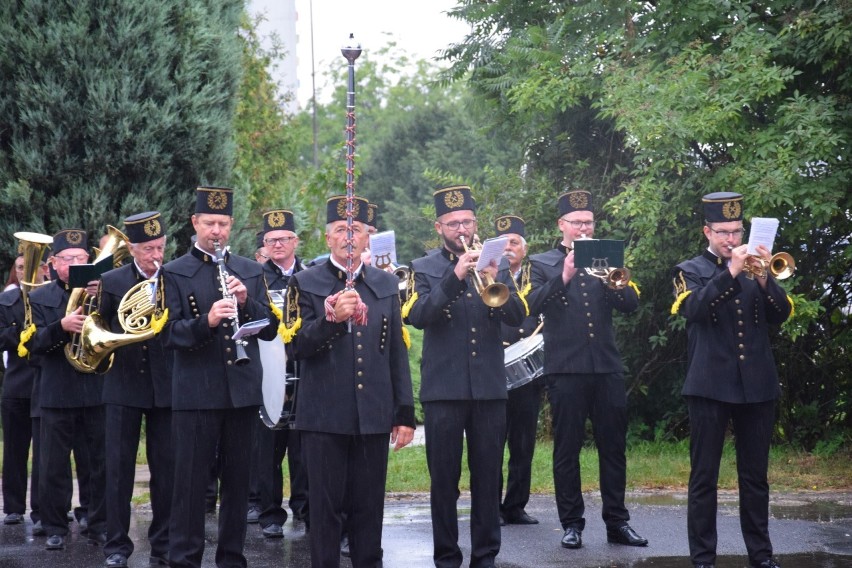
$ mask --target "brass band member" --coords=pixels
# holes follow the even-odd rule
[[[398,297],[398,280],[391,274],[363,264],[359,257],[366,245],[366,200],[353,197],[352,243],[347,242],[346,197],[340,196],[328,199],[326,241],[331,254],[327,262],[293,275],[289,282],[286,320],[289,333],[288,353],[299,361],[301,372],[296,420],[309,479],[311,565],[315,568],[338,568],[340,560],[341,515],[346,512],[352,565],[357,568],[382,566],[381,538],[389,437],[396,451],[411,442],[414,430],[414,411],[411,379]],[[346,289],[347,261],[351,252],[355,289]]]
[[[489,307],[475,291],[470,271],[476,267],[477,251],[466,252],[461,239],[470,246],[477,229],[474,201],[468,186],[452,186],[440,189],[433,194],[437,218],[434,227],[442,242],[440,251],[414,260],[411,264],[414,280],[414,291],[405,308],[408,321],[415,327],[424,331],[420,397],[424,408],[427,459],[431,480],[431,508],[434,548],[433,558],[436,566],[458,568],[464,558],[458,544],[457,504],[464,439],[467,443],[471,483],[471,567],[493,566],[501,544],[499,504],[501,466],[505,431],[507,393],[500,324],[521,325],[526,312],[522,302],[514,292],[501,307]],[[487,270],[496,278],[498,268],[492,264]]]
[[[688,340],[688,370],[682,393],[686,398],[690,421],[690,449],[691,467],[688,496],[688,534],[691,559],[695,567],[712,568],[716,559],[717,532],[716,528],[717,486],[720,462],[728,423],[732,421],[736,442],[736,457],[740,498],[740,521],[751,567],[777,568],[768,532],[769,490],[767,475],[769,450],[780,387],[770,344],[770,326],[780,325],[791,315],[792,303],[769,272],[750,280],[742,271],[751,260],[743,243],[743,195],[721,191],[706,195],[702,198],[705,220],[703,231],[709,247],[700,255],[676,266],[673,276],[676,300],[671,312],[686,317]],[[760,256],[768,261],[770,251],[759,245]]]
[[[501,518],[504,524],[538,524],[538,520],[526,513],[525,508],[530,498],[531,473],[538,423],[538,417],[544,381],[534,380],[528,383],[509,390],[506,409],[507,415],[507,426],[506,443],[509,451],[508,472],[505,496],[501,495]],[[504,256],[509,261],[509,270],[506,275],[512,277],[512,284],[523,294],[530,288],[530,264],[523,262],[527,254],[527,243],[525,239],[525,223],[522,218],[512,215],[505,215],[495,219],[495,231],[497,236],[505,236],[508,240]],[[501,330],[504,345],[514,344],[533,333],[538,323],[538,317],[530,315],[524,318],[521,326],[502,325]]]
[[[48,536],[45,547],[49,550],[63,550],[68,529],[67,511],[72,490],[70,470],[70,453],[76,435],[82,430],[88,450],[89,479],[88,526],[85,531],[91,544],[105,543],[104,473],[104,408],[102,404],[103,375],[83,373],[75,369],[66,358],[64,347],[72,338],[72,334],[79,334],[86,318],[80,306],[66,316],[66,308],[71,290],[68,284],[70,266],[77,264],[85,264],[89,259],[86,231],[68,228],[53,236],[53,255],[50,260],[58,278],[52,283],[34,290],[30,296],[36,332],[28,347],[33,354],[39,355],[40,373],[41,445],[40,452],[39,501],[43,529]],[[98,281],[88,282],[86,295],[96,295]]]
[[[267,318],[271,321],[259,334],[262,339],[272,339],[276,336],[277,321],[270,310],[261,267],[252,260],[228,253],[226,248],[232,228],[233,189],[200,186],[196,192],[197,200],[192,222],[197,238],[189,252],[164,266],[165,295],[170,318],[162,331],[164,347],[174,350],[172,416],[174,456],[182,465],[175,468],[171,521],[169,531],[169,560],[172,567],[200,567],[204,548],[205,488],[218,446],[221,468],[221,500],[216,560],[219,566],[245,566],[244,547],[248,503],[250,460],[253,429],[258,424],[257,409],[261,402],[261,369],[256,336],[249,336],[244,348],[249,360],[238,365],[237,345],[232,336],[240,325]],[[216,262],[216,249],[223,251],[227,277]]]
[[[287,454],[291,493],[289,503],[295,518],[304,519],[307,503],[307,477],[302,462],[298,431],[287,428],[273,430],[260,425],[257,429],[254,473],[257,477],[258,511],[258,520],[265,538],[283,538],[283,526],[287,519],[287,513],[283,506],[283,476],[282,461]],[[264,279],[269,290],[284,294],[293,275],[305,268],[296,254],[299,239],[295,231],[295,222],[293,212],[285,209],[277,209],[263,213],[262,245],[268,260],[262,263]],[[287,373],[296,377],[296,361],[287,361]],[[292,395],[292,387],[288,387],[289,394]]]
[[[579,455],[584,442],[586,418],[591,418],[599,459],[602,512],[609,542],[634,546],[644,546],[648,543],[629,526],[629,514],[625,506],[627,406],[623,364],[615,340],[612,323],[612,311],[630,313],[638,309],[638,290],[632,286],[617,290],[608,287],[602,280],[575,268],[573,248],[576,239],[594,236],[595,223],[590,192],[582,190],[565,192],[558,200],[558,227],[562,234],[562,242],[554,249],[531,257],[532,273],[532,292],[528,298],[530,311],[544,315],[544,368],[548,395],[553,415],[554,449],[554,479],[558,514],[564,533],[561,541],[562,547],[575,549],[582,546],[582,532],[585,526],[584,505],[581,489]]]
[[[167,566],[169,523],[173,482],[173,457],[171,441],[172,353],[164,351],[161,339],[156,335],[150,339],[125,345],[115,354],[113,364],[105,379],[103,396],[106,420],[106,499],[107,541],[104,546],[105,566],[109,568],[124,568],[134,549],[133,543],[128,535],[138,447],[143,419],[145,426],[145,444],[150,477],[152,520],[148,530],[151,566]],[[124,222],[132,262],[102,275],[98,311],[112,333],[125,333],[119,321],[119,306],[127,293],[142,282],[151,280],[143,289],[143,294],[153,293],[150,302],[162,311],[162,289],[159,271],[163,261],[167,236],[160,212],[152,211],[127,217]]]

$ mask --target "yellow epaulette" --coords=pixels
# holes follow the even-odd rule
[[[678,295],[676,299],[671,308],[671,315],[677,315],[680,307],[685,298],[692,293],[690,290],[686,290]]]
[[[795,306],[793,298],[789,295],[786,296],[786,297],[791,307],[791,311],[789,317],[788,315],[788,319],[794,318],[793,317],[795,313]]]
[[[301,316],[295,320],[293,325],[289,327],[282,322],[279,326],[278,333],[283,340],[286,345],[291,342],[297,333],[301,326],[302,321]]]
[[[28,356],[29,352],[26,347],[26,343],[33,337],[36,331],[36,326],[32,322],[25,330],[21,332],[20,336],[20,340],[19,344],[17,348],[17,353],[20,358],[24,358]]]
[[[407,318],[413,306],[416,302],[418,298],[418,294],[415,290],[411,295],[407,301],[406,301],[401,310],[401,314],[404,320]]]
[[[402,336],[404,343],[406,346],[407,350],[410,350],[411,346],[411,341],[409,332],[404,324],[403,326],[402,324]]]
[[[631,280],[631,281],[628,282],[628,285],[636,292],[637,296],[641,296],[641,292],[638,286],[635,282]]]
[[[155,313],[152,317],[151,325],[151,329],[155,335],[160,333],[168,320],[168,309],[166,307],[158,318]]]

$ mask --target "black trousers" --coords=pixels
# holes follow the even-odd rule
[[[68,531],[67,513],[72,489],[70,458],[75,436],[83,435],[88,455],[88,527],[90,532],[104,532],[105,526],[104,489],[105,485],[104,457],[104,406],[78,408],[41,408],[41,434],[39,488],[39,501],[42,524],[48,535],[66,535]],[[75,456],[75,461],[81,460]]]
[[[340,541],[343,524],[342,515],[346,513],[350,547],[350,558],[353,568],[380,568],[382,564],[381,538],[389,441],[389,434],[349,435],[302,431],[302,449],[309,480],[311,566],[315,568],[338,568],[340,564]]]
[[[272,430],[261,423],[256,426],[255,440],[256,444],[255,453],[253,457],[253,479],[256,483],[257,503],[261,511],[259,523],[263,528],[273,524],[283,525],[287,519],[287,513],[283,506],[283,474],[282,463],[288,448],[289,430]],[[249,502],[253,502],[252,495]]]
[[[615,528],[628,523],[629,514],[624,504],[626,477],[626,434],[627,428],[625,383],[621,373],[608,374],[555,374],[547,376],[547,390],[552,412],[554,439],[553,470],[557,510],[563,529],[572,527],[582,531],[585,525],[579,458],[584,443],[586,419],[590,417],[599,458],[599,472],[602,503],[602,516],[607,528]]]
[[[74,456],[74,461],[77,478],[79,506],[73,508],[74,516],[78,522],[83,518],[88,517],[88,513],[91,498],[89,490],[91,482],[90,463],[92,459],[86,439],[85,428],[81,417],[78,416],[76,426],[76,433],[74,437],[72,449]],[[68,510],[71,510],[71,495],[69,495],[68,505]],[[101,526],[99,530],[104,530]]]
[[[0,403],[0,422],[2,422],[3,442],[2,490],[4,513],[8,514],[13,513],[24,514],[26,510],[26,502],[28,475],[28,466],[30,445],[32,438],[32,424],[30,416],[30,398],[1,398]],[[31,510],[35,508],[31,501]]]
[[[688,536],[692,563],[714,563],[716,558],[717,532],[716,526],[717,506],[717,485],[725,435],[729,423],[733,423],[739,491],[740,523],[750,562],[755,565],[772,557],[772,547],[768,533],[769,491],[767,476],[769,450],[775,417],[775,400],[750,404],[733,404],[699,397],[687,396],[690,425],[690,448],[691,468],[688,493]]]
[[[148,533],[152,556],[167,557],[169,545],[169,523],[173,482],[173,454],[171,446],[171,410],[167,408],[143,409],[119,405],[107,404],[105,408],[106,422],[106,501],[107,541],[103,549],[105,557],[117,553],[130,557],[135,547],[128,534],[130,524],[132,492],[135,478],[136,460],[143,416],[146,428],[146,452],[150,476],[150,493],[153,518]]]
[[[508,477],[505,496],[502,496],[502,469],[501,472],[501,491],[502,503],[500,507],[501,513],[507,518],[515,517],[524,512],[530,496],[531,470],[535,446],[543,382],[539,379],[508,391],[508,398],[506,407],[507,419],[507,431],[506,442],[509,450]]]
[[[169,560],[172,567],[189,567],[200,568],[205,544],[205,497],[211,466],[214,462],[218,445],[220,469],[220,506],[218,518],[218,541],[215,557],[217,568],[244,568],[247,560],[243,554],[246,532],[252,440],[255,426],[258,422],[256,406],[233,409],[205,410],[172,410],[172,443],[175,459],[174,484],[169,532]]]
[[[39,484],[41,439],[41,417],[31,417],[32,433],[32,456],[30,496],[31,518],[34,524],[41,520],[39,500]],[[70,502],[71,495],[67,498]]]
[[[457,505],[462,463],[463,446],[466,439],[471,496],[471,568],[492,565],[500,549],[501,541],[499,511],[500,478],[506,423],[506,400],[463,400],[459,401],[432,401],[423,403],[425,423],[427,462],[431,479],[430,498],[434,548],[433,556],[436,568],[459,568],[464,558],[458,544],[458,520]]]
[[[291,510],[294,514],[300,513],[303,515],[308,515],[308,478],[306,469],[302,455],[301,442],[301,432],[297,430],[290,430],[288,434],[288,449],[287,453],[288,465],[290,476],[290,487],[291,491],[288,504]]]

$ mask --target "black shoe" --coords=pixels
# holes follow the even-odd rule
[[[573,527],[569,527],[565,529],[561,542],[562,547],[572,549],[578,549],[582,547],[581,531]]]
[[[283,538],[283,529],[281,525],[274,523],[262,528],[262,533],[264,537],[272,539],[277,538]]]
[[[88,538],[87,543],[94,546],[103,546],[107,541],[107,535],[105,531],[101,532],[95,531],[87,531],[86,534]]]
[[[105,561],[104,566],[107,568],[127,568],[127,557],[124,555],[119,553],[115,553],[108,556]]]
[[[501,513],[499,517],[500,525],[502,527],[506,525],[507,523],[504,515]]]
[[[529,525],[539,524],[539,521],[529,515],[525,511],[521,511],[518,515],[507,515],[504,517],[506,524]]]
[[[781,568],[780,564],[779,564],[773,559],[771,558],[757,564],[751,564],[755,568]]]
[[[151,556],[149,559],[149,567],[168,567],[170,562],[163,557]]]
[[[344,534],[341,538],[340,547],[340,552],[342,556],[346,557],[350,557],[350,548],[349,544],[348,535]]]
[[[261,512],[259,508],[255,506],[250,506],[247,513],[247,524],[257,524],[259,521],[259,517]]]
[[[8,513],[5,517],[2,524],[9,525],[14,525],[23,523],[24,519],[23,515],[19,513]]]
[[[645,546],[648,544],[648,540],[637,534],[628,524],[622,525],[624,526],[613,528],[607,528],[607,541],[611,543],[633,546]]]
[[[46,536],[46,532],[44,528],[43,527],[42,523],[39,519],[39,521],[35,522],[33,526],[32,532],[33,536]]]
[[[307,513],[306,513],[301,509],[292,512],[292,517],[294,520],[303,522],[306,521],[307,517]]]
[[[65,548],[64,537],[60,535],[52,535],[47,538],[45,546],[45,550],[61,550]]]

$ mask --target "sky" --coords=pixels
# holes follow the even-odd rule
[[[445,12],[457,4],[455,0],[295,0],[297,42],[296,46],[298,87],[297,98],[302,108],[311,98],[311,26],[313,30],[314,64],[317,81],[317,96],[320,101],[327,100],[322,93],[330,93],[334,86],[322,85],[322,74],[336,61],[344,69],[347,63],[339,50],[352,32],[364,51],[382,48],[393,38],[397,44],[415,59],[429,59],[449,44],[462,41],[468,28],[461,22],[447,17]],[[250,11],[264,13],[267,20],[260,29],[263,35],[269,30],[283,31],[292,19],[292,0],[250,0]],[[289,53],[291,47],[284,45]],[[355,66],[357,79],[357,60]]]

